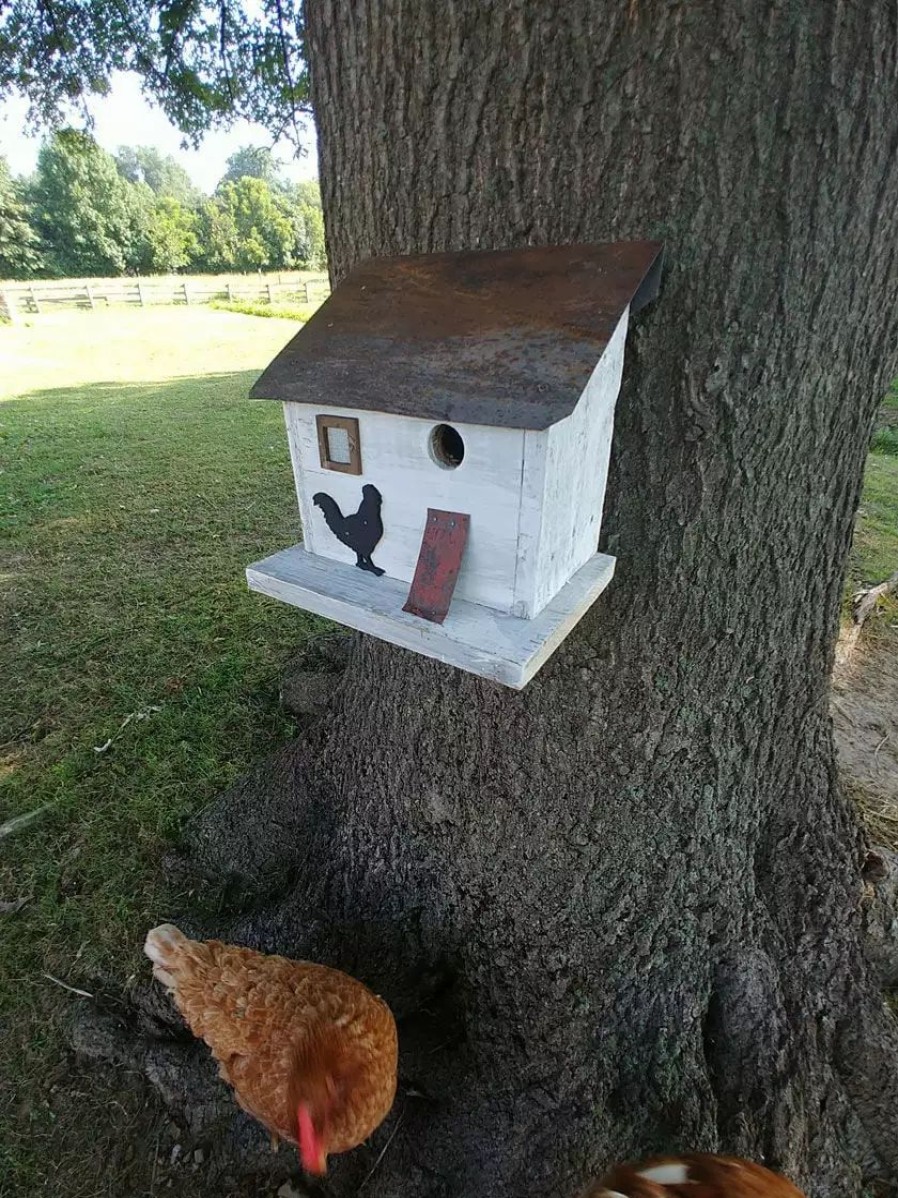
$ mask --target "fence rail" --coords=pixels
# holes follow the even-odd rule
[[[150,277],[145,278],[42,281],[31,283],[0,283],[0,315],[14,321],[22,316],[40,314],[63,308],[94,309],[115,304],[144,306],[205,304],[217,300],[236,302],[290,302],[308,304],[323,299],[331,290],[326,276],[304,277],[279,275],[268,276]]]

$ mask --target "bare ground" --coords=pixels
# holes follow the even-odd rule
[[[898,849],[898,605],[893,602],[883,613],[871,620],[849,662],[838,671],[833,681],[832,713],[842,772],[847,788],[859,805],[872,842]]]

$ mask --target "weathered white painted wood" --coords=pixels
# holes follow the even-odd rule
[[[297,545],[249,566],[246,573],[250,588],[402,647],[517,689],[523,688],[568,635],[612,578],[616,559],[597,553],[578,571],[535,619],[529,620],[503,614],[455,597],[444,625],[434,624],[401,611],[409,590],[404,582],[384,576],[378,579],[353,567],[319,557]]]
[[[465,442],[464,460],[452,470],[435,462],[429,444],[435,422],[378,413],[289,403],[284,405],[306,549],[338,562],[354,563],[354,553],[339,542],[328,528],[321,511],[310,502],[318,490],[333,496],[345,516],[357,511],[366,482],[375,485],[383,496],[384,537],[371,556],[389,577],[410,583],[417,563],[428,507],[457,511],[471,516],[470,531],[454,598],[487,605],[501,612],[510,612],[514,602],[518,552],[520,498],[524,442],[524,430],[453,424]],[[349,475],[321,468],[315,416],[319,415],[350,416],[358,419],[362,475]]]
[[[540,431],[527,430],[524,435],[524,458],[522,470],[516,574],[512,614],[525,618],[532,618],[536,615],[535,600],[539,585],[540,551],[548,442],[548,430]]]
[[[525,437],[517,575],[513,611],[535,616],[542,610],[568,579],[596,553],[605,493],[613,431],[614,410],[621,381],[629,310],[622,316],[573,414],[542,432],[526,432]]]
[[[283,408],[296,490],[304,543],[309,550],[313,551],[309,539],[310,533],[315,525],[313,513],[321,516],[320,511],[312,506],[311,491],[305,486],[299,447],[301,439],[300,430],[301,423],[299,405],[284,402]],[[349,549],[345,552],[351,557]]]

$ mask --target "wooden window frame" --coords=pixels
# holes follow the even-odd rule
[[[362,475],[362,467],[358,419],[344,417],[317,415],[316,422],[321,468],[347,474]],[[344,429],[348,434],[350,457],[350,463],[333,462],[329,457],[328,430],[332,428]]]

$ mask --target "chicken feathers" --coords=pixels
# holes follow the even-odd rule
[[[618,1165],[597,1183],[583,1193],[581,1198],[803,1198],[801,1192],[789,1181],[758,1164],[734,1158],[701,1154],[690,1154],[676,1157],[659,1157],[635,1164]]]
[[[383,1120],[393,1104],[397,1079],[397,1031],[390,1008],[356,979],[324,965],[286,959],[215,941],[192,941],[171,924],[150,930],[144,947],[156,978],[166,986],[194,1034],[204,1040],[218,1063],[221,1077],[233,1087],[238,1103],[278,1137],[295,1144],[300,1143],[299,1109],[310,1113],[309,1135],[317,1136],[321,1172],[328,1153],[344,1152],[363,1142]]]

